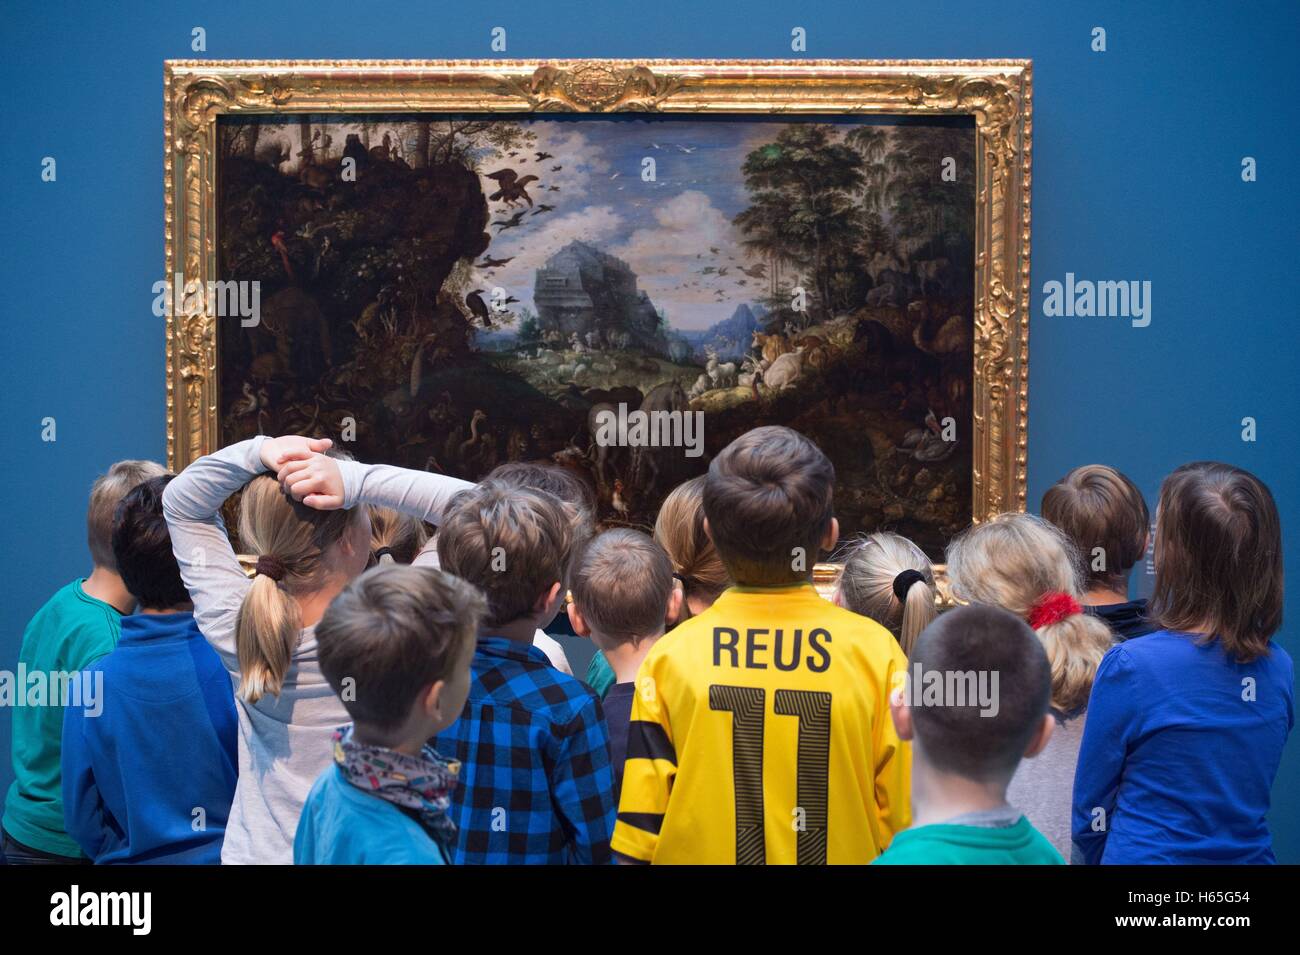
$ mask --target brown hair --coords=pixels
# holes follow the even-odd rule
[[[1066,593],[1077,600],[1081,597],[1082,575],[1073,543],[1061,530],[1039,517],[1023,513],[1004,513],[955,537],[947,549],[947,565],[953,596],[962,601],[1001,607],[1026,620],[1035,604],[1048,593]],[[1087,704],[1098,665],[1113,641],[1110,629],[1100,618],[1077,612],[1037,630],[1052,668],[1052,706],[1062,714],[1072,714]]]
[[[730,583],[726,568],[704,526],[703,492],[706,478],[701,475],[681,484],[671,491],[662,503],[655,522],[653,537],[667,554],[672,566],[672,574],[682,581],[685,599],[693,598],[711,604]]]
[[[368,570],[353,581],[333,599],[316,628],[321,670],[354,721],[383,732],[401,727],[407,719],[418,695],[432,684],[451,675],[453,667],[467,659],[486,605],[482,596],[470,584],[432,568],[389,565]]]
[[[1267,654],[1270,638],[1281,627],[1284,585],[1280,519],[1272,494],[1264,483],[1247,471],[1220,462],[1195,462],[1180,467],[1163,481],[1159,500],[1155,553],[1155,581],[1149,613],[1165,629],[1200,632],[1209,640],[1219,640],[1225,651],[1238,662],[1247,663]]]
[[[529,614],[540,596],[564,577],[565,563],[574,544],[580,523],[575,508],[546,493],[489,481],[457,494],[452,500],[436,538],[440,567],[476,585],[487,597],[488,611],[483,624],[490,627],[502,626]]]
[[[792,429],[779,426],[767,426],[753,429],[730,443],[711,463],[704,487],[704,507],[712,537],[732,580],[743,586],[777,586],[809,580],[820,551],[820,544],[833,517],[832,495],[835,477],[832,463],[810,440]]]
[[[920,632],[934,620],[936,613],[936,595],[932,564],[922,550],[910,540],[890,532],[880,532],[863,537],[849,545],[842,557],[844,564],[838,585],[843,607],[879,622],[896,636],[904,653],[909,655]],[[896,577],[909,570],[919,574],[907,588],[905,600],[900,600],[894,589]]]
[[[175,475],[165,474],[139,483],[121,499],[116,510],[112,536],[112,542],[117,570],[127,590],[144,609],[163,610],[190,606],[191,598],[181,576],[163,511],[162,501],[164,490]]]
[[[1072,539],[1086,565],[1087,587],[1097,587],[1119,592],[1126,591],[1130,569],[1140,560],[1146,548],[1150,519],[1147,505],[1139,489],[1129,478],[1110,466],[1095,464],[1077,467],[1044,493],[1041,503],[1042,516],[1063,531]],[[1100,568],[1094,566],[1098,557],[1103,561]]]
[[[386,561],[410,565],[431,536],[427,525],[417,517],[377,505],[368,505],[371,527],[371,562],[377,564]]]
[[[116,572],[117,567],[112,544],[112,536],[115,513],[119,503],[135,487],[145,481],[168,473],[161,465],[149,460],[123,460],[113,464],[106,473],[98,477],[92,486],[87,513],[88,545],[94,565]]]
[[[308,507],[287,496],[273,476],[261,475],[251,480],[240,495],[239,539],[258,556],[271,559],[284,570],[279,580],[262,573],[255,575],[240,608],[236,625],[236,649],[240,670],[239,695],[252,704],[268,693],[278,695],[301,633],[301,615],[295,596],[308,594],[321,587],[325,573],[324,556],[327,549],[339,540],[364,509],[320,511]]]
[[[1021,619],[1004,610],[989,606],[958,607],[939,616],[919,637],[910,660],[908,695],[918,749],[935,768],[980,782],[1009,781],[1047,711],[1054,681],[1051,665],[1033,630]],[[912,684],[916,673],[942,673],[946,683],[950,675],[997,673],[997,711],[989,714],[976,699],[944,699],[938,704],[925,705],[921,690]]]
[[[664,550],[645,533],[628,529],[614,529],[596,536],[574,557],[568,576],[568,585],[573,601],[596,635],[618,643],[639,643],[642,638],[658,636],[663,632],[668,601],[673,587],[671,564]]]
[[[548,493],[561,500],[582,509],[586,517],[595,513],[597,502],[593,488],[573,474],[570,470],[555,464],[519,461],[500,464],[490,472],[485,479],[513,487],[520,487]]]

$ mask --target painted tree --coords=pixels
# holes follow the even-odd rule
[[[846,260],[855,242],[859,223],[859,209],[854,198],[864,182],[862,154],[841,140],[833,126],[822,124],[792,124],[783,128],[774,141],[749,152],[742,167],[747,187],[754,196],[769,192],[754,217],[769,234],[777,230],[798,264],[806,266],[815,294],[814,306],[822,319],[830,317],[836,305],[832,275]],[[745,213],[741,213],[736,222],[746,232]]]

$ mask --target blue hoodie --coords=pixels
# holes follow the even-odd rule
[[[217,864],[237,779],[237,720],[230,674],[199,631],[191,613],[130,615],[122,618],[118,647],[82,672],[82,706],[68,706],[63,725],[63,798],[66,829],[95,863]]]

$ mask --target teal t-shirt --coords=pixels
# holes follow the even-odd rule
[[[603,653],[598,652],[592,657],[586,672],[585,681],[602,700],[611,686],[617,682],[615,674],[605,657]]]
[[[882,865],[1062,865],[1065,861],[1047,839],[1022,815],[1013,825],[992,827],[967,825],[933,824],[906,830],[896,835],[888,849],[873,862]]]
[[[11,750],[15,779],[6,796],[2,826],[14,840],[37,850],[74,858],[83,856],[78,844],[64,831],[61,764],[65,674],[74,674],[114,650],[119,637],[121,614],[112,605],[85,594],[83,577],[58,590],[31,620],[24,632],[16,675],[8,687],[0,682],[0,704],[11,708]]]
[[[418,822],[393,804],[363,791],[347,781],[337,766],[331,765],[315,782],[304,805],[294,840],[293,860],[296,865],[441,865],[447,862],[439,846]]]

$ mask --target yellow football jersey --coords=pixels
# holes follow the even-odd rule
[[[708,610],[680,625],[652,648],[638,673],[613,850],[633,859],[669,864],[868,863],[910,822],[910,746],[898,739],[887,705],[890,689],[906,670],[906,660],[891,633],[875,622],[829,603],[808,584],[783,588],[730,588]]]

